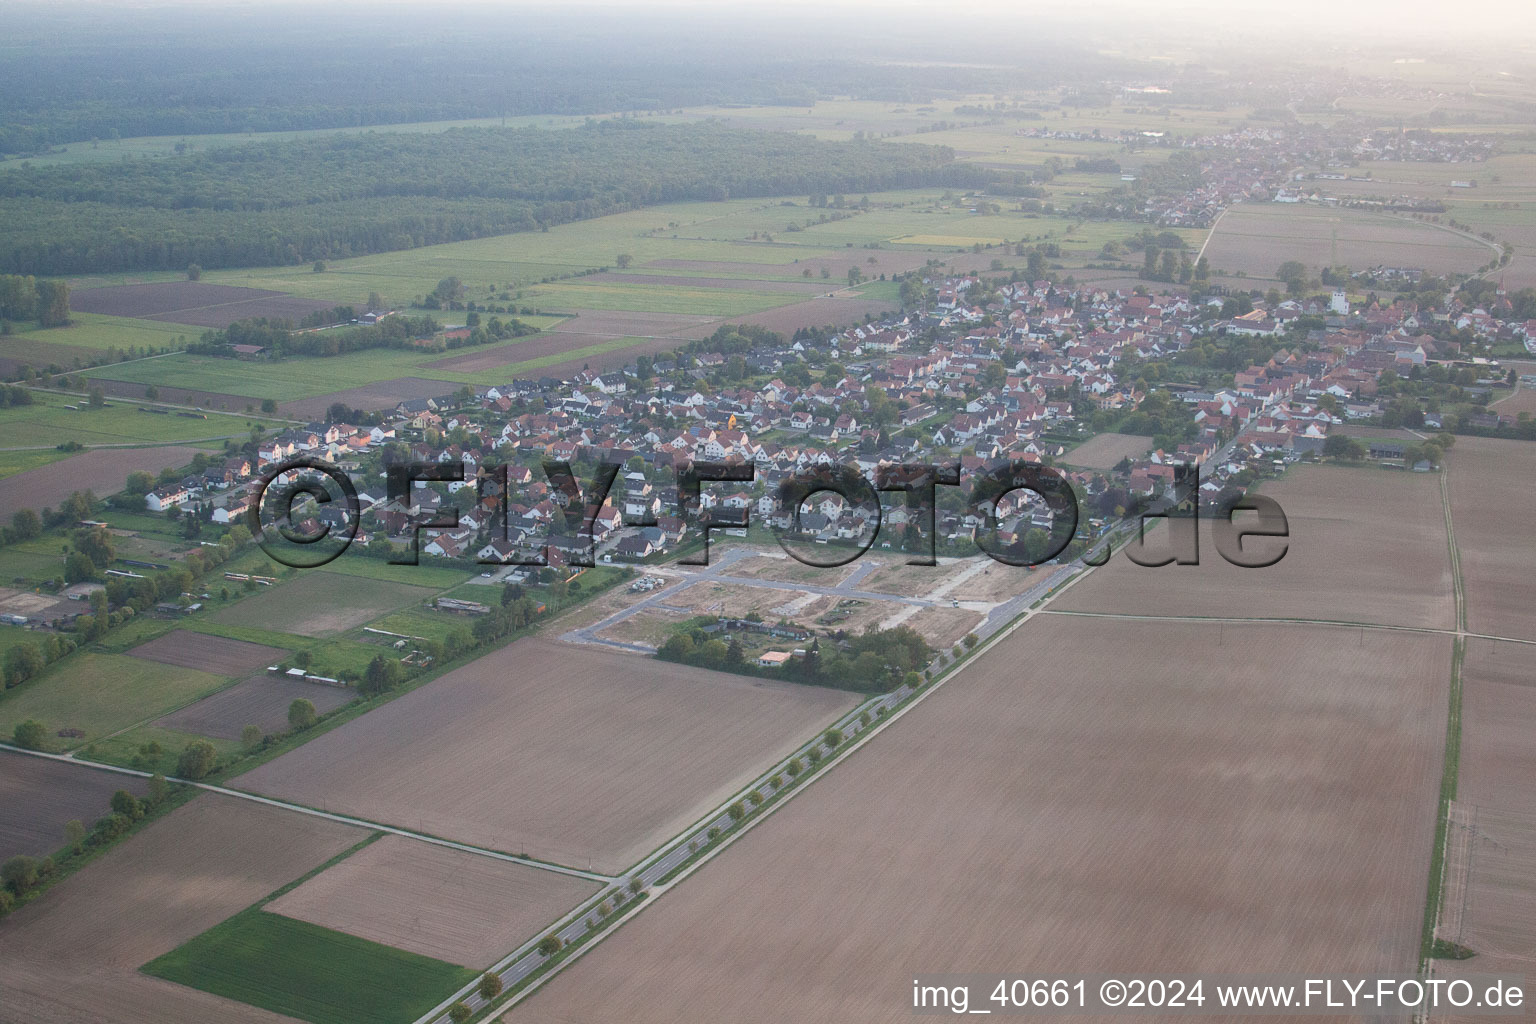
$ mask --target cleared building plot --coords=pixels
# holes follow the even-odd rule
[[[775,683],[527,638],[461,668],[234,780],[237,787],[334,811],[343,811],[477,845],[605,871],[621,871],[750,780],[752,776],[855,704],[854,694],[821,688]]]
[[[1140,435],[1130,435],[1111,432],[1098,435],[1069,452],[1062,460],[1065,464],[1077,467],[1105,470],[1113,468],[1126,458],[1137,458],[1151,450],[1153,438]]]
[[[905,558],[897,554],[885,553],[880,566],[859,580],[857,586],[862,590],[908,597],[923,597],[932,593],[971,569],[976,563],[975,559],[938,558],[938,565],[906,565]]]
[[[901,624],[914,629],[935,649],[943,651],[957,643],[968,633],[974,631],[984,620],[984,614],[966,609],[945,607],[918,610],[915,614],[904,619]]]
[[[1536,450],[1526,442],[1462,437],[1447,456],[1453,527],[1460,556],[1460,567],[1464,584],[1468,627],[1475,632],[1536,640],[1536,617],[1531,611],[1536,598],[1536,514],[1529,500],[1530,482],[1536,475]]]
[[[18,753],[0,752],[0,829],[0,862],[18,854],[39,857],[50,855],[65,845],[64,825],[70,820],[79,819],[88,829],[92,822],[110,812],[111,793],[123,788],[142,796],[146,789],[143,780],[108,772],[92,771]]]
[[[265,906],[265,910],[448,962],[479,969],[491,964],[598,891],[597,885],[577,878],[387,835]]]
[[[430,599],[437,591],[431,588],[374,580],[361,587],[355,577],[318,570],[306,570],[291,582],[267,589],[213,615],[213,621],[311,637],[331,636],[365,624],[389,612]]]
[[[1024,964],[1033,978],[1103,970],[1129,974],[1305,971],[1412,972],[1418,947],[1441,761],[1451,643],[1449,638],[1272,623],[1235,627],[1044,617],[1027,625],[633,921],[508,1015],[511,1022],[666,1022],[709,1017],[747,1024],[805,1020],[890,1021],[910,1016],[912,977]]]
[[[1055,609],[1169,616],[1294,618],[1442,628],[1453,628],[1454,604],[1439,477],[1431,474],[1324,466],[1299,466],[1261,491],[1281,503],[1289,523],[1288,552],[1278,564],[1263,568],[1241,568],[1228,563],[1216,550],[1209,519],[1201,522],[1200,565],[1150,568],[1136,565],[1119,549],[1107,565],[1075,586],[1051,607]],[[1167,530],[1160,526],[1147,532],[1148,555],[1168,552]],[[1245,550],[1266,551],[1275,541],[1258,537],[1245,542]],[[1252,513],[1238,513],[1238,526],[1257,519]]]
[[[234,799],[203,795],[108,853],[100,861],[7,919],[0,934],[0,1022],[11,1024],[203,1024],[207,1022],[275,1024],[288,1018],[141,974],[137,968],[241,910],[365,838],[365,831],[308,816]]]
[[[627,643],[639,643],[658,648],[671,634],[680,623],[691,616],[687,613],[652,606],[625,618],[600,631],[597,635],[602,638]]]
[[[158,727],[219,739],[238,740],[245,726],[256,725],[263,733],[280,732],[288,728],[288,708],[295,699],[308,699],[322,715],[345,705],[358,697],[357,690],[300,681],[262,673],[200,700],[155,722]]]
[[[195,668],[222,675],[235,676],[278,663],[288,656],[288,652],[278,648],[185,630],[174,630],[130,650],[127,654],[139,658],[187,668]]]
[[[806,583],[818,586],[833,587],[843,582],[862,564],[862,560],[835,567],[822,567],[806,565],[785,553],[769,553],[752,556],[732,564],[724,572],[730,576],[770,580],[779,582]]]

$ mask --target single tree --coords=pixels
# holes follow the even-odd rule
[[[16,895],[21,897],[39,881],[39,863],[34,857],[19,855],[11,858],[0,866],[0,881]]]
[[[503,984],[501,978],[493,972],[488,971],[480,977],[478,985],[478,992],[483,999],[489,1001],[499,996],[503,989]]]
[[[745,806],[739,801],[732,803],[727,810],[728,815],[733,822],[738,822],[744,818],[746,811]]]
[[[72,819],[64,825],[66,841],[70,847],[72,852],[78,855],[82,850],[86,834],[83,823],[78,819]]]
[[[261,729],[252,723],[242,728],[241,735],[242,746],[249,750],[253,749],[260,744],[263,734]]]
[[[212,744],[205,740],[196,740],[187,744],[178,760],[177,773],[184,778],[199,780],[212,773],[217,764],[217,753]]]
[[[297,698],[291,702],[288,711],[288,721],[291,729],[299,731],[309,728],[319,719],[315,705],[306,698]]]
[[[564,946],[564,940],[560,938],[557,934],[550,934],[541,939],[536,948],[541,955],[546,957],[550,957],[557,953]]]
[[[144,815],[144,807],[137,797],[127,790],[119,789],[111,797],[110,806],[113,811],[123,815],[131,820],[137,820]]]
[[[151,806],[157,806],[164,802],[169,793],[169,786],[164,774],[157,772],[148,780],[148,799]]]
[[[633,258],[631,254],[625,253],[619,253],[616,258],[616,264],[619,269],[627,269],[632,263]]]
[[[448,1015],[451,1021],[455,1024],[462,1024],[473,1016],[473,1010],[461,1000],[452,1004],[448,1010]]]
[[[186,269],[186,278],[190,281],[199,281],[202,275],[202,269],[200,265],[196,263],[190,263]]]
[[[15,745],[24,749],[37,750],[44,750],[47,744],[47,730],[45,725],[40,721],[29,719],[15,725],[13,732],[13,741]]]

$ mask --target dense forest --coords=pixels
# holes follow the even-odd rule
[[[433,134],[365,133],[233,146],[161,160],[14,169],[0,172],[0,272],[68,274],[110,271],[295,264],[533,229],[662,202],[752,196],[858,192],[929,185],[969,187],[985,184],[986,172],[957,162],[948,148],[863,141],[828,142],[794,134],[736,130],[716,124],[666,125],[606,120],[567,130],[466,128]]]

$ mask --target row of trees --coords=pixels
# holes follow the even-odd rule
[[[611,120],[568,132],[527,129],[456,129],[439,135],[376,133],[251,144],[160,160],[19,169],[0,176],[0,271],[24,269],[53,273],[302,263],[537,228],[665,202],[984,183],[984,172],[957,162],[946,147],[822,141],[803,136],[732,129],[718,124],[658,125]]]
[[[739,638],[724,640],[697,627],[676,631],[656,652],[659,659],[744,674],[788,677],[807,683],[850,689],[888,692],[911,680],[908,673],[920,674],[935,653],[919,633],[905,625],[886,630],[870,630],[845,637],[829,649],[823,649],[819,638],[813,639],[805,654],[790,661],[781,669],[761,669],[747,661]]]

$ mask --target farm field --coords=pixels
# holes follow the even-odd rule
[[[33,718],[46,724],[50,736],[65,728],[82,730],[85,736],[53,739],[58,747],[74,747],[101,738],[107,734],[165,714],[227,685],[226,678],[201,671],[168,666],[121,655],[86,652],[79,652],[53,665],[25,684],[0,694],[0,734],[9,735],[19,722]]]
[[[707,1004],[715,1017],[750,1024],[796,1020],[888,1021],[909,1013],[913,975],[974,972],[979,964],[1029,964],[1037,976],[1051,977],[1109,963],[1122,973],[1331,970],[1364,974],[1412,971],[1418,948],[1440,770],[1451,647],[1449,638],[1270,623],[1238,627],[1082,620],[1047,615],[1023,627],[881,735],[509,1014],[508,1021],[677,1021]]]
[[[144,471],[157,475],[164,468],[186,466],[201,447],[160,446],[156,447],[99,449],[66,456],[62,453],[50,452],[57,460],[0,479],[0,515],[7,519],[22,507],[40,511],[46,507],[56,507],[74,491],[91,490],[100,498],[122,490],[131,472]]]
[[[387,835],[266,905],[264,910],[454,964],[483,969],[598,891],[597,884],[535,868]]]
[[[205,794],[149,827],[40,899],[10,916],[0,930],[0,1020],[10,1024],[68,1021],[79,1024],[275,1024],[286,1018],[139,973],[139,968],[357,843],[367,834],[345,825],[234,799]]]
[[[1126,458],[1137,458],[1151,450],[1154,438],[1110,432],[1097,435],[1067,453],[1061,461],[1068,465],[1090,469],[1109,470]]]
[[[277,663],[287,657],[289,652],[282,649],[184,630],[174,630],[128,651],[131,656],[183,668],[195,668],[227,676],[239,675]]]
[[[1466,962],[1436,961],[1436,975],[1455,976],[1469,972],[1524,972],[1536,953],[1536,799],[1536,759],[1527,740],[1536,722],[1536,649],[1524,644],[1468,638],[1463,670],[1463,706],[1460,774],[1447,842],[1446,883],[1436,936],[1474,950],[1477,958]]]
[[[1282,262],[1295,259],[1313,270],[1336,263],[1362,268],[1379,264],[1421,267],[1435,274],[1470,273],[1489,259],[1490,247],[1423,223],[1348,209],[1295,204],[1243,203],[1230,207],[1211,234],[1203,252],[1215,274],[1244,271],[1250,279],[1269,282]]]
[[[307,314],[330,307],[326,303],[287,296],[280,292],[217,285],[188,281],[163,282],[100,287],[74,291],[71,296],[71,308],[85,312],[166,322],[198,328],[222,328],[238,320],[260,317],[298,321]]]
[[[1467,626],[1474,632],[1536,640],[1536,624],[1530,612],[1536,586],[1536,548],[1530,543],[1536,519],[1527,497],[1526,485],[1536,471],[1536,450],[1520,441],[1462,437],[1447,456],[1453,523],[1465,587]]]
[[[295,699],[308,699],[321,715],[348,704],[359,696],[356,690],[283,678],[262,673],[204,698],[156,721],[156,726],[178,732],[231,741],[238,740],[245,726],[255,725],[265,733],[282,732],[288,728],[288,708]]]
[[[1286,556],[1274,566],[1249,570],[1229,564],[1216,550],[1209,519],[1201,519],[1200,565],[1147,568],[1132,563],[1123,551],[1052,605],[1053,609],[1138,615],[1287,618],[1453,628],[1454,603],[1438,475],[1301,465],[1262,490],[1281,504],[1288,520],[1290,534]],[[1166,525],[1148,533],[1149,554],[1168,549]],[[1273,541],[1260,537],[1246,542],[1247,549],[1268,551]],[[1248,513],[1239,515],[1238,524],[1257,518]]]
[[[142,797],[147,788],[142,780],[106,772],[90,771],[18,753],[0,752],[0,805],[6,809],[0,817],[0,862],[18,854],[42,858],[66,845],[64,826],[69,820],[78,819],[88,828],[92,822],[110,812],[109,800],[115,791],[125,788]]]
[[[464,666],[232,781],[239,788],[330,810],[349,812],[476,845],[606,871],[621,871],[857,701],[852,694],[820,688],[773,683],[527,638]]]
[[[434,588],[376,581],[362,588],[348,575],[320,570],[303,571],[294,581],[267,589],[209,617],[212,622],[312,637],[333,636],[369,622],[388,612],[430,599],[436,592]]]
[[[146,974],[317,1024],[409,1024],[436,1004],[443,996],[474,978],[470,970],[252,907],[240,913],[143,966]]]
[[[84,406],[84,400],[50,393],[33,392],[34,405],[0,408],[0,434],[11,447],[35,446],[49,448],[68,441],[75,441],[88,446],[103,444],[142,445],[194,442],[211,438],[234,437],[247,438],[254,423],[242,417],[211,414],[204,418],[142,412],[130,403],[111,401],[103,408],[65,408],[70,405]],[[152,365],[160,360],[115,365],[126,367]]]

